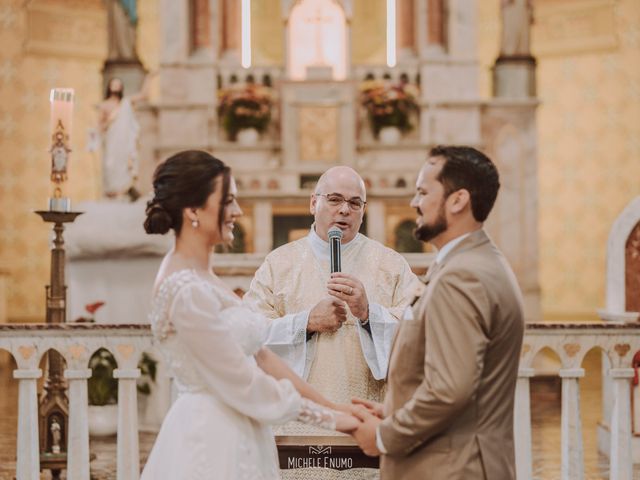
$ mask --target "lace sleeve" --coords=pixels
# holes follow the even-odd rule
[[[334,431],[336,427],[336,419],[334,411],[321,406],[309,399],[303,398],[301,404],[301,408],[297,420],[303,423]]]

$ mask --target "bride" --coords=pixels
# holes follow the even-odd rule
[[[185,151],[172,156],[156,168],[153,183],[155,197],[148,203],[145,230],[151,234],[165,234],[171,229],[176,233],[175,248],[167,254],[160,267],[155,284],[150,318],[155,340],[166,358],[179,394],[167,415],[142,473],[141,480],[183,479],[270,480],[279,478],[276,447],[270,426],[295,420],[348,433],[357,427],[359,421],[348,413],[350,407],[335,405],[297,376],[274,354],[264,346],[269,320],[242,307],[240,299],[211,271],[210,255],[213,245],[232,242],[234,222],[242,213],[237,201],[237,190],[229,168],[221,161],[202,151]]]

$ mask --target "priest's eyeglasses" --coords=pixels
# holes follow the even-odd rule
[[[349,207],[352,211],[359,211],[365,206],[367,202],[358,197],[354,197],[347,199],[341,195],[336,193],[324,194],[316,193],[315,196],[322,196],[326,198],[327,202],[330,206],[337,207],[341,206],[343,203],[347,203]]]

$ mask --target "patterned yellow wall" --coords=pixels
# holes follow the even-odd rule
[[[604,305],[606,243],[612,223],[624,207],[640,193],[640,3],[636,0],[535,0],[532,50],[538,61],[537,76],[538,96],[541,102],[537,117],[538,139],[540,275],[544,316],[548,319],[569,319],[594,317],[596,310]],[[496,56],[499,34],[499,0],[480,1],[480,62],[483,67],[482,92],[488,96],[491,86],[489,68]]]
[[[73,118],[72,152],[67,193],[74,203],[98,197],[100,186],[99,160],[86,151],[87,129],[94,126],[96,117],[94,107],[101,100],[102,90],[101,70],[106,53],[106,11],[101,0],[1,0],[0,9],[0,98],[0,271],[8,272],[8,316],[13,321],[31,321],[44,319],[44,285],[49,283],[49,250],[50,228],[32,211],[45,208],[50,193],[48,148],[49,126],[49,90],[54,87],[70,87],[75,89],[75,108]],[[153,68],[157,63],[157,9],[155,0],[138,1],[140,21],[139,48],[143,62]]]
[[[255,65],[281,65],[284,61],[284,24],[281,13],[281,0],[260,0],[251,2],[251,7],[252,63]]]
[[[353,5],[353,17],[351,25],[352,53],[352,62],[354,65],[361,64],[386,64],[386,2],[383,0],[354,0]]]

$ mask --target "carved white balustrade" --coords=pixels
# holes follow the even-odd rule
[[[632,480],[630,384],[634,371],[630,368],[634,352],[640,350],[640,324],[608,323],[528,323],[523,344],[519,379],[517,384],[515,413],[516,451],[518,480],[530,480],[532,471],[531,454],[529,380],[533,373],[533,359],[545,347],[556,353],[561,363],[559,374],[562,380],[561,438],[562,452],[561,480],[579,480],[584,478],[582,431],[580,416],[579,380],[584,374],[582,363],[586,354],[594,348],[599,348],[607,358],[610,370],[602,373],[612,378],[615,386],[613,393],[614,410],[612,418],[605,418],[601,421],[610,426],[611,438],[610,450],[610,480]]]
[[[13,373],[19,384],[19,397],[16,480],[35,480],[39,478],[38,426],[37,419],[37,379],[43,375],[39,367],[42,356],[50,349],[56,349],[66,360],[65,377],[68,383],[70,414],[68,438],[68,479],[87,479],[89,470],[89,449],[87,403],[88,362],[92,354],[100,348],[108,349],[116,358],[119,367],[114,373],[119,383],[119,408],[117,446],[117,480],[136,480],[139,476],[139,458],[137,404],[135,380],[140,375],[137,365],[142,353],[152,349],[152,338],[148,325],[65,324],[61,325],[9,325],[0,325],[0,348],[9,351],[16,360],[17,368]],[[608,373],[613,386],[613,411],[610,418],[601,419],[611,430],[610,461],[610,479],[632,480],[630,387],[633,371],[630,367],[633,354],[640,349],[640,324],[591,323],[569,324],[536,323],[527,325],[516,390],[515,420],[517,480],[530,480],[532,475],[531,411],[529,381],[534,374],[533,359],[545,347],[555,352],[562,362],[559,374],[562,379],[562,417],[561,421],[562,455],[561,479],[566,480],[584,478],[583,454],[580,412],[579,382],[584,373],[582,363],[586,354],[595,347],[601,349],[610,366]]]
[[[117,480],[136,480],[139,476],[139,460],[136,379],[140,374],[137,366],[143,352],[152,350],[152,336],[148,325],[47,324],[17,325],[0,325],[0,348],[9,351],[13,356],[18,366],[13,375],[19,382],[18,428],[16,476],[17,480],[39,480],[39,457],[37,401],[37,381],[42,375],[39,365],[44,354],[51,348],[61,354],[67,364],[64,373],[68,385],[69,411],[69,424],[67,452],[67,477],[71,480],[87,480],[89,476],[89,447],[87,381],[91,374],[88,363],[93,353],[103,347],[113,354],[119,367],[113,374],[119,381],[117,471]]]

